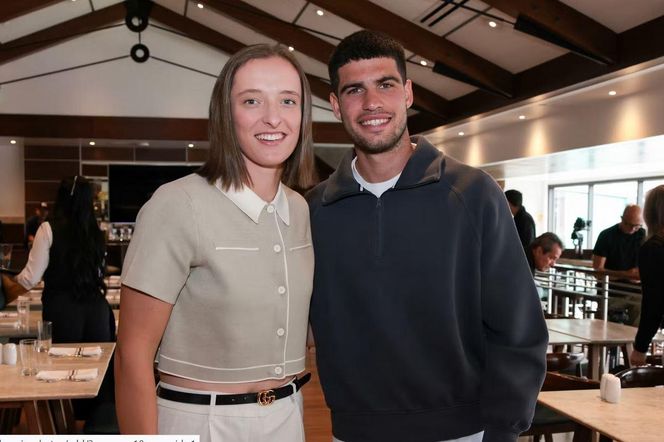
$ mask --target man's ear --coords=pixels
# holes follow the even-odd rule
[[[333,112],[336,118],[340,121],[342,120],[340,111],[339,100],[335,94],[334,92],[331,92],[329,96],[329,100],[332,107]]]
[[[407,79],[404,85],[404,88],[406,92],[406,100],[407,108],[411,107],[413,103],[414,97],[413,98],[412,81],[409,79]]]

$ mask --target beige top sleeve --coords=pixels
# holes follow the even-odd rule
[[[148,294],[169,303],[174,304],[186,282],[197,255],[198,239],[197,217],[190,197],[177,181],[161,186],[140,210],[132,238],[125,257],[122,274],[122,283],[134,289]]]

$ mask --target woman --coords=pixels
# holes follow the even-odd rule
[[[209,125],[210,155],[200,172],[162,186],[141,210],[123,266],[122,315],[116,356],[117,410],[121,432],[132,434],[199,434],[202,441],[265,440],[291,442],[304,439],[301,415],[301,394],[296,392],[307,379],[299,380],[294,376],[303,371],[308,311],[313,275],[313,253],[311,244],[308,208],[302,197],[281,183],[305,188],[311,186],[313,178],[310,93],[305,74],[291,54],[280,46],[259,45],[246,48],[228,59],[216,83],[211,97]],[[153,362],[157,348],[160,383],[155,392]]]
[[[664,275],[662,271],[664,267],[664,185],[660,185],[651,190],[647,195],[644,208],[644,217],[649,236],[648,240],[641,246],[639,253],[639,269],[642,288],[641,317],[634,345],[634,349],[630,356],[630,362],[633,366],[644,365],[646,361],[646,354],[652,338],[660,327],[664,316]]]
[[[97,223],[93,208],[94,190],[92,184],[81,175],[62,180],[58,190],[53,215],[38,228],[26,267],[16,277],[21,293],[35,287],[43,278],[44,286],[42,295],[43,319],[53,322],[52,339],[54,343],[89,342],[109,342],[115,340],[115,322],[111,308],[105,298],[104,268],[105,246],[104,236]]]

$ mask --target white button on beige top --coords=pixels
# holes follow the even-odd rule
[[[275,244],[273,248],[274,252],[279,253],[281,250],[281,246],[279,244]]]
[[[281,374],[283,370],[282,367],[278,366],[277,365],[274,369],[274,372],[277,374]]]
[[[275,209],[274,206],[270,205],[268,205],[267,210],[268,213],[274,213]]]
[[[277,331],[277,335],[281,337],[282,336],[285,334],[285,330],[283,328],[279,328]]]
[[[279,286],[277,290],[279,294],[285,294],[286,292],[286,288],[283,286]]]

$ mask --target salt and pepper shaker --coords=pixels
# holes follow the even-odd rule
[[[614,374],[606,374],[602,375],[600,386],[600,395],[601,399],[607,402],[612,403],[617,403],[620,401],[621,393],[621,383],[620,379],[613,375]]]
[[[2,359],[4,364],[9,365],[16,365],[17,361],[17,351],[16,344],[12,343],[8,343],[3,345],[2,352]]]

